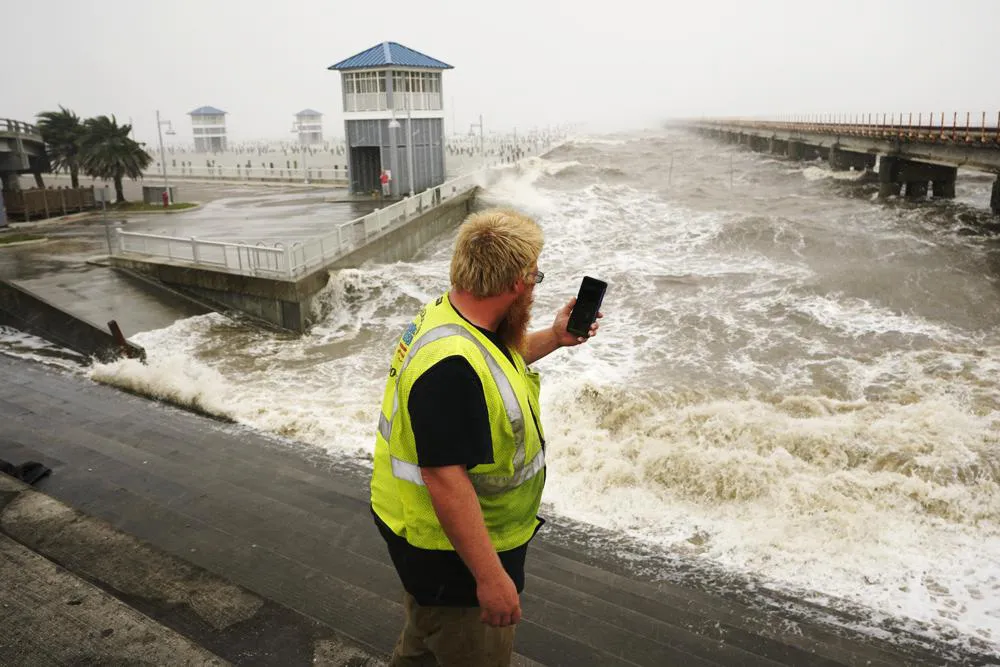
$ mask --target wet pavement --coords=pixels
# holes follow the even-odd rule
[[[262,241],[268,244],[301,241],[334,232],[339,225],[366,215],[380,206],[379,201],[331,203],[325,200],[345,194],[345,190],[332,188],[309,189],[275,192],[247,186],[232,186],[225,189],[227,196],[205,203],[200,209],[180,214],[162,214],[130,215],[124,229],[131,231],[234,242],[257,243]]]
[[[116,320],[127,337],[137,333],[166,327],[178,320],[207,312],[193,304],[167,292],[152,291],[147,285],[107,267],[87,264],[88,259],[107,253],[103,229],[98,225],[79,225],[57,233],[45,232],[51,239],[48,243],[0,249],[0,279],[11,280],[60,308],[102,327],[110,320]]]

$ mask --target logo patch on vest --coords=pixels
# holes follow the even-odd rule
[[[406,354],[418,328],[416,323],[411,323],[403,334],[396,352],[396,356],[401,363],[404,359]]]

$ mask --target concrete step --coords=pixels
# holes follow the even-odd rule
[[[3,583],[2,603],[0,607],[0,627],[4,628],[0,644],[0,664],[11,665],[125,664],[226,665],[230,663],[118,600],[95,586],[0,533],[0,579]]]
[[[17,633],[0,648],[0,664],[26,664],[22,661],[3,661],[4,649],[17,656],[39,643],[52,659],[27,664],[77,664],[85,656],[93,656],[93,664],[134,664],[142,661],[129,654],[137,640],[132,636],[149,625],[150,633],[140,635],[144,660],[163,652],[151,664],[238,664],[279,665],[376,665],[384,663],[377,655],[345,640],[333,629],[254,594],[234,584],[80,512],[5,475],[0,477],[0,580],[12,583],[13,614],[17,615]],[[79,604],[76,600],[94,600],[88,609],[73,610],[88,626],[101,627],[100,632],[67,632],[62,607],[34,604],[35,613],[29,614],[25,600],[46,595],[65,595],[70,580],[78,580],[88,594],[68,597],[70,608]],[[114,635],[121,639],[115,642],[105,641]],[[9,567],[23,574],[9,575]],[[76,652],[65,660],[66,651]]]

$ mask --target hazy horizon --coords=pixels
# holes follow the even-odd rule
[[[445,126],[464,132],[483,114],[487,131],[583,123],[593,132],[649,127],[669,117],[708,115],[766,115],[819,112],[986,112],[992,124],[1000,103],[988,84],[1000,50],[994,27],[1000,5],[986,0],[965,0],[947,5],[927,0],[846,1],[819,7],[775,0],[760,7],[727,0],[660,4],[624,1],[613,4],[557,1],[540,4],[514,0],[489,13],[446,0],[419,5],[391,0],[375,5],[347,4],[337,6],[316,0],[251,6],[226,0],[209,3],[179,0],[151,4],[110,0],[97,6],[65,0],[22,4],[5,12],[5,42],[12,57],[0,72],[0,89],[6,93],[0,116],[33,122],[37,113],[64,105],[84,117],[108,113],[134,125],[137,139],[156,144],[155,110],[178,132],[168,144],[191,144],[190,111],[206,104],[226,111],[230,140],[292,139],[293,114],[307,107],[322,111],[326,138],[343,136],[339,74],[326,69],[332,64],[383,41],[396,41],[455,66],[444,74]]]

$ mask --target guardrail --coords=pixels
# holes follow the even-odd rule
[[[117,230],[117,247],[114,254],[133,253],[173,261],[180,261],[224,272],[289,280],[296,279],[332,262],[361,247],[378,236],[409,221],[435,205],[466,193],[489,178],[484,171],[460,177],[339,226],[329,234],[300,243],[267,246],[262,242],[254,245],[121,231]]]
[[[41,131],[37,126],[17,120],[0,118],[0,134],[24,135],[38,138],[41,141]]]
[[[944,112],[922,113],[903,113],[896,114],[818,114],[781,117],[775,120],[739,119],[712,119],[690,120],[688,124],[713,127],[719,129],[742,127],[752,129],[767,129],[883,138],[904,141],[915,141],[935,143],[954,143],[995,146],[1000,145],[1000,112],[995,125],[987,125],[987,112],[981,112],[974,121],[972,112],[966,112],[963,123],[958,112],[953,112],[949,120]]]

